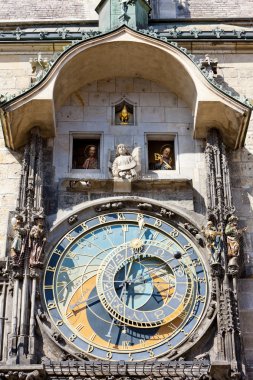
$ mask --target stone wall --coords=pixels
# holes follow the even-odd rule
[[[109,180],[98,189],[93,186],[82,194],[69,193],[63,185],[59,200],[59,211],[62,218],[62,212],[66,209],[72,208],[86,200],[92,200],[104,197],[113,196],[112,189],[110,182],[112,177],[108,168],[111,157],[119,143],[124,143],[131,149],[135,146],[140,146],[142,151],[142,169],[140,177],[144,183],[132,186],[133,195],[144,196],[166,202],[193,210],[193,192],[189,183],[193,182],[194,194],[199,208],[203,207],[205,193],[203,177],[198,175],[203,169],[203,157],[202,142],[192,140],[192,115],[186,104],[166,89],[153,82],[139,78],[109,78],[105,80],[92,82],[71,95],[64,105],[57,114],[57,135],[54,148],[54,164],[56,176],[56,181],[66,178],[93,180],[98,179]],[[83,169],[77,170],[71,169],[71,139],[76,136],[85,138],[92,132],[101,136],[101,144],[100,155],[102,155],[100,173],[92,173]],[[175,151],[175,171],[149,171],[147,159],[147,139],[154,135],[154,139],[174,139]],[[126,126],[112,124],[114,105],[124,97],[136,105],[136,125]],[[158,180],[165,183],[158,188],[154,184]],[[185,182],[185,186],[180,186],[180,181]],[[178,180],[178,185],[172,182]]]
[[[18,194],[18,186],[20,179],[20,162],[22,158],[20,153],[14,152],[11,151],[5,147],[4,139],[1,127],[0,129],[0,180],[1,184],[0,189],[0,221],[1,219],[0,228],[0,258],[5,256],[6,245],[8,242],[8,233],[9,215],[10,210],[14,210],[16,206],[16,202]]]

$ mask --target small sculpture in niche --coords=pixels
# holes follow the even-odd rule
[[[125,100],[127,99],[124,99],[114,106],[114,116],[115,120],[114,121],[116,125],[134,125],[134,106],[129,102]]]
[[[155,164],[155,170],[171,170],[173,169],[172,165],[173,161],[171,155],[171,148],[170,146],[166,144],[167,145],[163,145],[160,151],[160,155],[159,153],[155,153],[155,161],[160,161]]]
[[[129,115],[126,105],[124,105],[122,110],[119,116],[120,118],[121,123],[126,124],[128,124],[129,119]]]
[[[32,227],[29,234],[29,241],[30,259],[29,261],[30,267],[38,267],[42,266],[42,257],[44,252],[44,248],[46,241],[46,235],[44,225],[44,220],[42,217],[38,216],[33,219],[35,223]]]
[[[208,221],[206,226],[203,228],[202,232],[207,241],[207,249],[208,247],[211,254],[211,261],[215,263],[219,262],[220,261],[221,249],[221,231],[215,227],[212,221]]]
[[[247,231],[247,227],[242,228],[244,229],[239,229],[238,226],[238,218],[234,215],[232,215],[228,220],[228,224],[226,225],[225,232],[227,240],[227,244],[228,252],[227,251],[228,259],[228,266],[238,266],[238,258],[240,254],[240,240],[242,236],[243,232]]]
[[[116,153],[116,157],[113,162],[112,167],[112,174],[115,179],[117,178],[130,180],[136,177],[137,177],[137,175],[141,170],[141,148],[137,147],[133,150],[132,154],[130,154],[125,144],[120,144],[117,146]]]
[[[97,147],[94,145],[87,145],[84,151],[86,158],[83,164],[83,168],[86,169],[96,169],[98,168],[97,151]]]
[[[21,215],[17,215],[12,219],[12,223],[14,231],[14,238],[11,247],[11,256],[13,260],[13,265],[19,265],[21,264],[21,260],[24,254],[25,246],[26,242],[27,230],[24,228],[23,223],[23,219]]]

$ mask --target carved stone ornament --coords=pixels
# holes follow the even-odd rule
[[[125,207],[123,203],[124,202],[108,202],[108,203],[100,205],[100,206],[95,208],[96,212],[99,212],[113,210],[121,209]]]
[[[164,217],[168,218],[169,219],[173,217],[175,215],[174,212],[168,210],[164,208],[161,208],[160,210],[160,214]]]
[[[30,62],[32,70],[31,81],[31,83],[34,83],[40,80],[43,76],[45,72],[49,69],[50,65],[50,64],[47,58],[42,58],[41,52],[40,54],[39,52],[37,58],[30,58],[29,62]]]
[[[37,349],[36,344],[35,317],[36,303],[38,299],[38,281],[40,277],[40,269],[43,264],[43,257],[46,240],[45,220],[43,204],[43,142],[38,129],[31,130],[31,137],[24,150],[21,171],[19,190],[19,194],[15,214],[11,221],[10,231],[12,235],[12,240],[10,250],[10,274],[12,301],[11,307],[12,313],[10,319],[12,322],[9,329],[8,347],[6,358],[12,364],[16,363],[29,364],[36,362]],[[24,375],[26,379],[38,379],[40,375],[33,371]],[[3,375],[8,379],[15,378],[17,372]],[[0,357],[2,353],[3,346],[0,338]],[[0,330],[6,331],[6,327],[2,324]],[[0,322],[5,324],[5,315]],[[24,376],[19,374],[18,378]],[[15,315],[19,315],[18,319]]]
[[[244,378],[241,368],[241,360],[242,350],[240,338],[240,329],[238,313],[237,288],[237,276],[239,272],[240,244],[240,239],[245,229],[238,229],[237,224],[238,218],[234,216],[235,209],[232,201],[228,160],[225,146],[222,141],[220,134],[216,129],[211,129],[208,135],[205,153],[206,157],[207,181],[207,210],[208,222],[202,231],[206,239],[207,247],[210,253],[211,272],[213,285],[212,298],[212,302],[208,311],[208,318],[214,313],[215,300],[217,311],[217,363],[213,363],[211,369],[210,374],[216,379],[216,371],[218,379],[229,378],[238,378],[239,373],[240,378]],[[218,363],[222,361],[227,364],[222,368]],[[232,282],[230,276],[234,277]]]
[[[147,203],[140,203],[136,206],[141,210],[153,211],[151,210],[153,210],[153,206],[151,204]]]
[[[69,225],[71,225],[75,224],[78,220],[78,215],[75,214],[75,215],[70,216],[68,219],[68,221]]]
[[[36,369],[37,370],[34,370],[29,372],[14,370],[16,371],[0,372],[0,379],[3,380],[41,380],[45,378],[45,375],[44,371],[40,371]]]

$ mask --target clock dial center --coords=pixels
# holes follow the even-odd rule
[[[120,269],[118,273],[116,274],[114,283],[117,290],[117,294],[120,299],[120,296],[125,305],[133,309],[138,309],[144,305],[145,305],[152,295],[153,291],[153,283],[152,279],[149,274],[148,270],[145,266],[138,262],[134,262],[130,263],[127,263],[124,267]],[[116,286],[121,282],[123,289],[121,296],[121,287]],[[128,274],[128,269],[131,264],[131,267]]]

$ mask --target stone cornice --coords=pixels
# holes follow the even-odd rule
[[[88,29],[90,28],[84,25],[80,26],[74,26],[69,24],[64,26],[46,27],[42,25],[32,28],[18,27],[15,29],[0,30],[0,42],[28,42],[67,41],[81,41],[86,39],[86,34],[100,33],[97,28]],[[234,42],[253,41],[253,29],[240,28],[236,27],[235,29],[227,30],[220,28],[218,24],[216,28],[207,29],[197,25],[187,30],[179,26],[166,26],[166,30],[158,30],[155,25],[147,28],[147,33],[156,33],[159,38],[168,38],[169,40],[184,41],[229,41]]]

